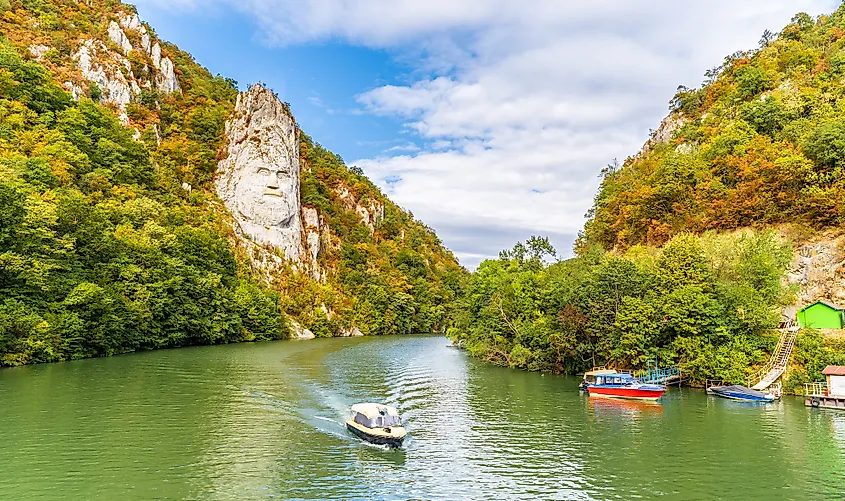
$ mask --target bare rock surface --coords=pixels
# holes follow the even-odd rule
[[[135,13],[123,13],[119,18],[119,22],[110,21],[108,28],[108,38],[119,47],[120,51],[111,50],[102,40],[91,39],[83,41],[73,58],[83,79],[95,83],[101,91],[100,98],[101,103],[113,104],[119,109],[119,117],[124,124],[130,123],[125,108],[143,88],[150,88],[154,84],[157,89],[166,93],[181,91],[174,64],[170,58],[162,55],[161,45],[157,42],[153,46],[149,32]],[[132,50],[138,50],[149,56],[155,69],[152,76],[153,82],[136,78],[132,70],[132,65],[126,57]],[[63,85],[77,99],[89,94],[84,83],[68,81]],[[43,46],[34,46],[29,49],[37,59],[50,49]],[[140,46],[133,46],[132,42],[124,30],[131,30],[130,34],[137,32]]]
[[[356,326],[352,326],[345,329],[341,329],[340,333],[340,337],[363,337],[364,335]]]
[[[800,291],[798,301],[795,307],[800,308],[819,300],[824,300],[840,305],[845,305],[845,236],[839,232],[829,231],[817,237],[812,238],[797,249],[787,272],[787,283],[799,285]]]
[[[300,263],[302,244],[301,206],[299,197],[300,177],[298,134],[295,122],[273,92],[261,85],[254,85],[246,92],[239,95],[233,116],[226,123],[227,155],[218,165],[216,188],[218,194],[237,222],[242,232],[257,244],[271,246],[283,251],[285,258],[294,263]]]
[[[677,113],[672,113],[664,118],[657,130],[655,130],[650,138],[646,142],[639,153],[637,154],[637,158],[644,158],[652,148],[659,144],[664,144],[669,142],[675,132],[686,124],[689,120],[681,114]]]
[[[50,50],[49,46],[37,44],[33,44],[28,47],[30,53],[37,61],[41,61],[42,57]]]
[[[305,328],[297,322],[291,319],[290,320],[293,331],[292,339],[307,340],[313,339],[316,337],[313,332],[306,328]]]
[[[116,21],[111,21],[108,29],[108,33],[111,40],[121,47],[121,48],[126,56],[132,49],[132,45],[127,36]]]
[[[133,96],[140,91],[132,75],[129,62],[121,55],[112,53],[101,40],[86,40],[73,57],[83,78],[96,84],[100,88],[102,102],[115,104],[120,111],[119,116],[124,123],[128,123],[128,118],[125,111],[126,107],[131,101]],[[84,94],[79,88],[70,91],[77,98]],[[121,65],[125,68],[132,82],[125,77]]]
[[[375,232],[375,228],[384,218],[384,207],[383,203],[377,201],[371,200],[365,202],[357,200],[347,187],[343,186],[339,186],[334,189],[336,195],[340,198],[343,203],[346,210],[354,211],[358,215],[361,222],[369,228],[371,233]]]
[[[325,226],[316,208],[309,207],[302,207],[303,225],[305,235],[305,249],[308,262],[309,275],[316,280],[324,280],[324,275],[321,271],[318,261],[318,257],[321,250],[321,235]]]

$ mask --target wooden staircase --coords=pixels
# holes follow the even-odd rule
[[[748,386],[755,390],[762,391],[767,389],[775,383],[781,376],[784,372],[793,349],[799,328],[792,319],[783,329],[777,345],[770,359],[762,369],[748,379]]]

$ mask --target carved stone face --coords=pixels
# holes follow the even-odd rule
[[[296,188],[293,184],[297,181],[290,171],[289,167],[283,161],[283,165],[260,165],[250,164],[244,168],[234,189],[235,198],[238,210],[244,218],[259,226],[270,227],[285,227],[289,226],[297,212]]]
[[[256,84],[248,91],[239,95],[233,116],[226,122],[227,155],[220,161],[215,185],[217,193],[237,222],[237,229],[253,243],[272,246],[285,252],[285,258],[295,263],[299,262],[302,245],[301,206],[299,198],[300,180],[299,146],[295,122],[273,92]]]

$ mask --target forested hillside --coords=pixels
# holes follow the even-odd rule
[[[776,340],[783,307],[796,304],[799,283],[787,286],[786,274],[797,242],[820,229],[840,227],[845,220],[845,6],[833,14],[816,19],[798,13],[780,34],[764,33],[758,49],[734,53],[706,74],[707,80],[699,90],[680,87],[670,104],[670,113],[641,151],[620,165],[614,161],[602,171],[602,185],[575,248],[577,258],[551,263],[548,242],[535,238],[481,264],[467,285],[463,318],[449,335],[473,354],[495,363],[523,369],[575,373],[600,364],[625,369],[644,369],[648,359],[658,358],[663,365],[678,364],[694,384],[713,378],[741,383],[765,362]],[[798,338],[786,390],[792,390],[804,382],[819,380],[825,364],[845,364],[845,345],[840,338],[825,338],[817,332],[803,331]]]
[[[302,157],[309,166],[302,183],[303,204],[318,208],[330,227],[334,245],[319,257],[326,273],[321,282],[288,269],[268,281],[252,265],[249,255],[236,245],[230,217],[217,198],[212,183],[225,135],[224,125],[239,92],[233,80],[213,75],[176,47],[158,40],[152,27],[129,33],[146,39],[126,41],[153,51],[127,50],[126,65],[115,77],[136,90],[124,109],[107,99],[118,91],[82,78],[79,70],[88,54],[117,53],[120,48],[106,34],[114,23],[135,9],[116,1],[0,0],[0,247],[0,365],[15,365],[116,354],[135,350],[289,337],[291,317],[320,335],[338,335],[342,328],[353,324],[366,334],[430,332],[450,325],[449,303],[465,274],[431,230],[387,200],[370,181],[302,133]],[[359,199],[384,203],[385,218],[371,231],[337,195],[342,187]]]
[[[680,87],[670,104],[671,113],[642,154],[630,157],[619,169],[614,164],[604,171],[604,178],[582,237],[582,244],[597,243],[606,248],[624,248],[641,243],[661,245],[681,231],[697,232],[788,223],[817,228],[841,225],[845,220],[845,6],[832,14],[814,19],[801,12],[779,34],[764,33],[758,49],[737,52],[706,73],[707,81],[698,89]]]

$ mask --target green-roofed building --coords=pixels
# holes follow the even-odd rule
[[[845,324],[845,318],[843,318],[843,307],[824,301],[818,301],[800,309],[797,316],[800,328],[823,329],[842,329]]]

